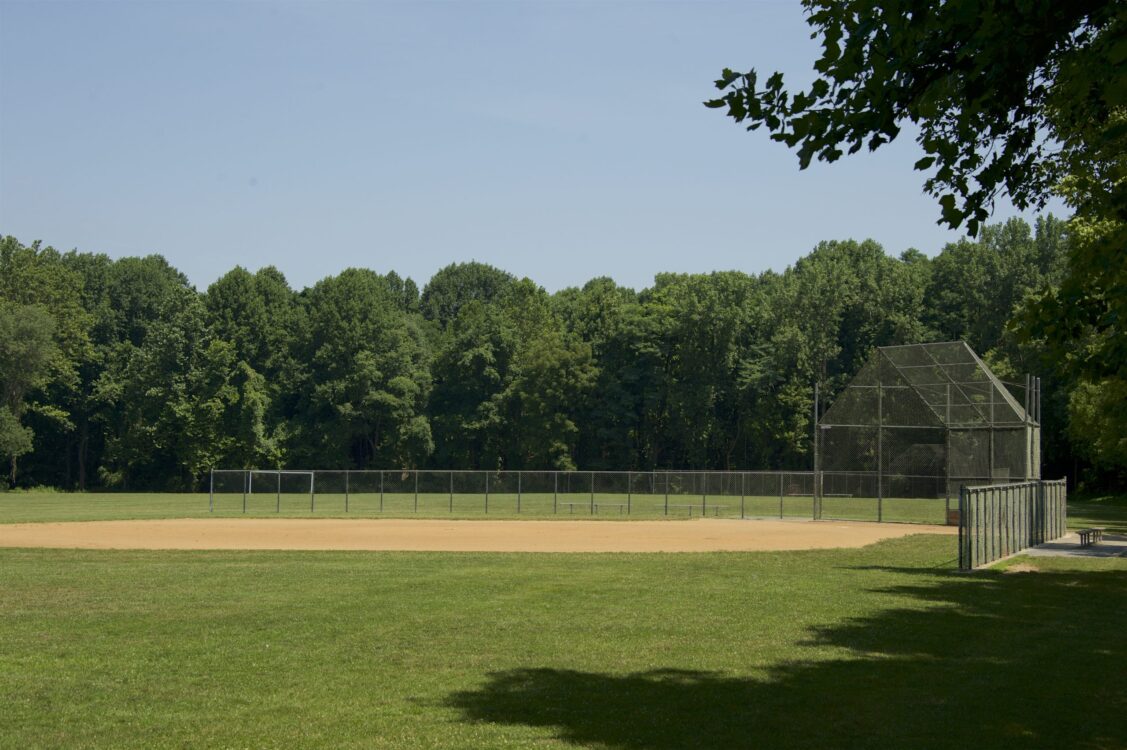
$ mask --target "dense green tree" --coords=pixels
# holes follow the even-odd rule
[[[499,394],[510,437],[495,433],[494,453],[507,458],[505,465],[512,468],[575,469],[574,452],[578,429],[575,420],[575,405],[594,384],[596,374],[589,345],[573,335],[569,335],[551,308],[550,299],[543,289],[526,279],[512,285],[501,296],[502,322],[507,329],[505,339],[514,343],[506,386]]]
[[[19,419],[15,416],[7,405],[1,405],[0,410],[0,459],[6,459],[9,463],[9,474],[7,479],[8,483],[14,483],[15,479],[16,462],[19,457],[31,451],[33,447],[33,431],[21,424]]]
[[[985,353],[999,345],[1007,323],[1030,294],[1059,283],[1065,255],[1065,223],[1050,216],[1036,223],[1036,233],[1031,232],[1028,224],[1019,219],[1012,219],[1002,224],[985,227],[976,241],[964,239],[946,246],[933,261],[927,296],[931,303],[923,318],[945,339],[965,339],[977,351]]]
[[[37,306],[51,317],[53,349],[42,378],[35,388],[35,408],[20,417],[39,450],[27,451],[25,466],[33,472],[39,467],[50,473],[65,473],[70,453],[66,448],[73,438],[81,369],[94,354],[90,339],[91,317],[82,304],[82,278],[66,266],[65,258],[52,248],[35,243],[25,247],[11,237],[0,237],[0,300],[19,307]]]
[[[223,456],[229,438],[220,431],[225,406],[235,398],[231,390],[218,388],[234,363],[233,346],[207,339],[203,303],[192,289],[183,286],[163,298],[159,316],[144,325],[144,337],[138,345],[122,340],[108,353],[106,366],[95,386],[95,397],[104,406],[100,417],[105,426],[105,450],[99,470],[100,479],[108,486],[130,489],[149,488],[186,490],[198,486],[206,470]]]
[[[419,466],[434,449],[430,427],[424,412],[431,383],[427,365],[429,354],[419,320],[403,310],[402,299],[392,293],[387,278],[368,270],[350,269],[319,282],[303,296],[309,322],[298,350],[300,359],[308,370],[295,417],[296,431],[291,443],[293,456],[312,466],[406,467]]]
[[[448,327],[457,317],[462,307],[475,299],[488,305],[516,281],[511,274],[482,263],[470,262],[451,264],[438,271],[424,287],[419,304],[422,314],[427,320],[435,322],[442,330]]]
[[[508,284],[489,306],[475,298],[462,305],[447,330],[433,366],[435,389],[431,403],[440,465],[492,468],[574,468],[574,449],[578,428],[574,419],[576,403],[593,384],[595,375],[589,346],[565,330],[546,293],[526,279]]]
[[[751,345],[763,336],[767,322],[760,280],[735,271],[705,275],[658,275],[654,288],[642,294],[643,305],[657,332],[657,354],[661,368],[658,398],[649,404],[655,412],[650,417],[651,452],[657,466],[724,467],[743,464],[738,450],[745,427],[747,389],[739,374]]]
[[[1050,472],[1092,466],[1090,481],[1114,481],[1121,470],[1121,379],[1110,364],[1093,374],[1092,352],[1109,353],[1116,345],[1114,320],[1082,329],[1076,348],[1061,356],[1047,335],[1029,337],[1011,319],[1039,316],[1039,289],[1059,290],[1081,228],[1098,238],[1108,225],[1071,221],[1068,230],[1049,216],[1031,229],[1019,220],[985,228],[977,240],[949,244],[933,261],[914,249],[891,258],[874,242],[824,242],[782,273],[660,274],[652,287],[636,293],[604,278],[550,296],[533,283],[477,263],[448,267],[424,291],[431,317],[409,279],[352,269],[296,294],[276,269],[233,269],[200,294],[159,256],[123,259],[23,245],[7,237],[0,245],[0,302],[12,327],[48,315],[48,364],[18,398],[0,404],[0,454],[20,456],[20,482],[141,489],[197,489],[211,467],[415,467],[516,469],[809,468],[815,382],[827,405],[878,345],[964,337],[1008,380],[1034,369],[1045,377],[1045,454]],[[0,370],[33,361],[19,354],[5,354]],[[25,344],[36,337],[12,333],[6,338]]]
[[[610,278],[596,278],[582,287],[562,290],[553,297],[553,307],[568,331],[590,345],[597,374],[595,383],[574,405],[579,432],[575,452],[575,461],[579,466],[607,470],[652,468],[646,439],[647,401],[656,398],[658,371],[653,323],[646,316],[634,290],[618,286]]]
[[[205,295],[209,332],[217,339],[228,343],[234,347],[236,377],[239,382],[240,400],[251,410],[242,412],[239,431],[253,438],[250,449],[237,456],[230,454],[224,464],[235,466],[274,465],[284,463],[289,421],[296,405],[296,394],[305,375],[295,355],[304,327],[303,309],[282,274],[273,267],[262,268],[254,274],[237,267],[210,286]]]
[[[55,340],[55,321],[42,305],[14,305],[0,300],[0,411],[0,455],[8,459],[9,467],[8,481],[14,485],[17,477],[17,458],[31,451],[33,434],[21,421],[29,410],[51,408],[28,400],[33,391],[46,385],[50,374],[50,367],[58,352]]]

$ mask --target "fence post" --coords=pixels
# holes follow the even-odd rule
[[[778,478],[779,514],[779,518],[783,520],[784,514],[784,474],[780,471]]]
[[[209,494],[209,513],[213,513],[214,507],[214,469],[210,469]]]
[[[520,514],[521,508],[522,480],[523,471],[517,471],[518,487],[516,509],[517,514]]]
[[[243,491],[243,504],[242,511],[245,515],[247,507],[247,496],[248,490],[251,480],[251,474],[250,470],[245,470],[244,474]]]
[[[594,504],[595,482],[595,472],[591,471],[590,500],[590,514],[594,515]]]
[[[959,570],[965,570],[969,569],[967,558],[966,542],[967,538],[964,527],[967,521],[966,508],[965,487],[960,489],[959,506],[958,549]]]
[[[554,479],[553,498],[553,513],[558,515],[558,474],[559,474],[558,470],[553,472]]]
[[[664,510],[664,514],[668,517],[669,509],[669,474],[667,471],[665,474],[665,491]]]
[[[310,475],[310,484],[311,506],[311,514],[315,512],[315,472],[311,470]]]
[[[746,486],[746,473],[741,473],[741,520],[745,518],[745,508]]]
[[[881,519],[882,515],[883,493],[883,397],[882,379],[878,376],[877,393],[878,418],[877,435],[877,492],[878,514],[878,523]]]
[[[707,501],[708,479],[708,474],[703,472],[701,476],[702,480],[702,517],[707,516]]]
[[[414,470],[414,507],[413,512],[416,513],[418,512],[418,470]]]
[[[345,470],[345,512],[348,513],[349,511],[349,492],[350,488],[349,479],[349,470]]]
[[[489,506],[489,472],[490,471],[486,470],[485,477],[485,504],[484,508],[485,514],[488,514]]]
[[[1066,485],[1057,484],[1054,494],[1054,501],[1058,509],[1056,515],[1057,537],[1063,536],[1067,531],[1067,490]]]
[[[1046,542],[1048,533],[1050,533],[1046,527],[1048,521],[1052,516],[1049,514],[1046,502],[1045,489],[1045,483],[1039,481],[1037,484],[1037,495],[1040,512],[1039,532],[1040,542]]]
[[[384,471],[380,469],[379,473],[380,479],[380,502],[379,509],[382,514],[384,507]]]
[[[628,491],[627,514],[630,515],[630,508],[632,501],[632,471],[628,470]]]
[[[451,470],[449,478],[449,511],[452,515],[453,509],[453,494],[454,476],[454,472]]]

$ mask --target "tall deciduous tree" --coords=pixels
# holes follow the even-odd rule
[[[63,256],[52,248],[35,243],[25,247],[11,237],[0,237],[0,300],[16,306],[36,306],[42,308],[52,319],[52,339],[55,344],[41,381],[37,386],[33,409],[21,417],[40,450],[30,451],[24,466],[31,468],[42,467],[45,471],[65,473],[69,470],[74,423],[77,412],[81,370],[94,354],[90,341],[91,317],[82,304],[82,277],[68,267]]]
[[[501,293],[516,281],[511,274],[483,263],[470,262],[449,265],[438,271],[425,286],[419,304],[423,316],[443,329],[456,319],[462,307],[475,300],[488,304],[495,300]]]
[[[427,348],[419,320],[403,310],[402,297],[392,293],[388,278],[367,270],[351,269],[320,282],[305,294],[308,323],[299,351],[307,370],[296,420],[298,431],[292,443],[293,454],[316,466],[419,466],[434,448],[424,409],[430,386]]]
[[[33,433],[21,423],[24,414],[35,406],[27,401],[32,391],[45,385],[49,376],[50,366],[58,351],[54,340],[55,322],[51,315],[41,305],[27,305],[19,306],[0,301],[0,455],[9,460],[9,482],[14,485],[17,477],[17,458],[31,450]]]

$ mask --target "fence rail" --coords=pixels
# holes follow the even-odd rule
[[[953,500],[945,477],[885,476],[879,492],[876,474],[860,472],[757,471],[533,471],[433,470],[215,470],[211,472],[209,508],[212,512],[275,513],[340,513],[370,515],[472,515],[483,514],[544,515],[601,515],[763,517],[882,521],[939,524],[947,523]]]
[[[961,569],[970,570],[1023,550],[1058,538],[1067,533],[1067,491],[1064,479],[1052,481],[1037,481],[961,488],[959,502],[959,564]]]

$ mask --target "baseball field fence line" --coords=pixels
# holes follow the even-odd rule
[[[1052,481],[1032,481],[982,486],[963,486],[959,499],[959,567],[964,570],[974,569],[1023,550],[1064,536],[1067,532],[1067,487],[1064,479]]]
[[[214,513],[311,513],[402,516],[409,515],[632,516],[636,517],[699,516],[738,518],[795,518],[945,524],[954,522],[957,493],[953,498],[945,477],[892,475],[865,472],[656,470],[652,471],[452,470],[421,469],[331,470],[214,469],[210,474],[209,510]]]

